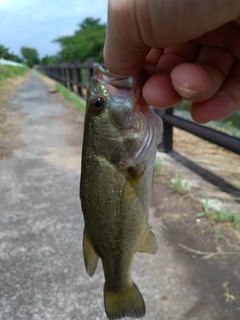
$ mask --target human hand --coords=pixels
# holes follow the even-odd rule
[[[240,0],[203,0],[199,1],[187,0],[170,0],[166,1],[160,0],[109,0],[107,33],[104,51],[105,63],[109,71],[122,75],[137,75],[143,67],[145,71],[145,80],[142,91],[142,95],[148,105],[161,108],[173,105],[185,98],[192,102],[191,115],[196,122],[202,123],[227,117],[236,112],[240,107]]]

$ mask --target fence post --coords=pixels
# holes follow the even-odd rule
[[[57,76],[58,80],[57,80],[60,84],[62,82],[61,75],[61,69],[59,64],[57,64],[56,67],[57,72]]]
[[[61,62],[58,66],[59,70],[59,74],[60,80],[61,85],[64,85],[64,76],[63,71],[62,64]]]
[[[160,151],[167,152],[171,152],[173,149],[173,126],[164,122],[164,115],[174,114],[173,113],[173,107],[169,108],[163,109],[155,109],[155,112],[162,118],[163,122],[163,131],[162,140],[160,144],[158,146],[158,150]]]
[[[76,60],[78,61],[75,61],[75,69],[76,73],[77,89],[78,95],[81,97],[83,97],[81,86],[82,79],[80,67],[80,61]]]
[[[88,79],[88,82],[89,84],[93,75],[93,69],[92,67],[94,63],[94,58],[88,58],[87,61]]]
[[[67,68],[66,63],[62,63],[62,67],[63,77],[63,84],[66,88],[67,86],[67,75],[66,66]]]
[[[54,80],[57,81],[58,80],[57,77],[57,69],[55,65],[54,64],[53,72]]]
[[[50,67],[48,68],[47,69],[47,74],[50,78],[51,76]]]
[[[73,64],[69,63],[68,68],[69,82],[70,87],[71,91],[74,91],[73,82],[73,74],[72,65]]]
[[[55,69],[55,73],[56,81],[59,82],[59,69],[57,65],[56,65]]]

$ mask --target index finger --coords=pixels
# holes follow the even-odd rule
[[[145,44],[142,40],[140,34],[136,31],[136,27],[138,24],[135,12],[131,7],[132,3],[131,1],[108,1],[108,20],[104,51],[104,56],[105,64],[108,70],[114,73],[122,75],[132,75],[134,76],[138,74],[144,65],[145,59],[151,49],[151,47]]]
[[[240,13],[239,0],[230,0],[212,1],[206,0],[190,2],[187,0],[178,1],[174,0],[163,1],[155,0],[123,0],[119,1],[113,0],[109,0],[108,5],[108,21],[106,38],[104,52],[104,58],[107,69],[112,72],[121,75],[137,75],[145,63],[145,59],[152,47],[162,49],[192,40],[210,31],[215,29],[228,22],[237,19]]]

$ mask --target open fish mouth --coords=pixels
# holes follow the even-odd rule
[[[101,83],[104,84],[107,92],[110,96],[122,96],[122,97],[126,96],[131,99],[132,103],[135,104],[140,94],[141,89],[142,85],[142,80],[141,76],[137,79],[136,79],[131,76],[122,76],[114,74],[104,69],[101,65],[97,64],[93,64],[93,78],[91,79],[95,79]]]
[[[93,78],[97,78],[98,80],[99,81],[104,84],[110,84],[114,86],[114,87],[127,89],[132,90],[134,84],[134,80],[132,76],[122,76],[114,74],[104,69],[101,65],[97,64],[94,64],[93,67]]]

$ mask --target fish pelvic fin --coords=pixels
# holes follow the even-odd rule
[[[137,250],[137,252],[141,252],[145,253],[154,254],[157,252],[158,248],[158,246],[154,233],[151,231],[150,226],[148,226],[145,232],[142,240]]]
[[[96,269],[99,257],[95,250],[89,237],[86,231],[86,228],[84,228],[83,243],[83,251],[85,266],[87,272],[90,277],[92,277]]]
[[[132,280],[130,287],[126,288],[122,290],[114,291],[108,289],[105,283],[104,290],[104,295],[105,311],[108,318],[112,320],[115,319],[120,319],[126,317],[136,318],[140,318],[144,316],[146,311],[145,303],[141,294],[138,288]]]

